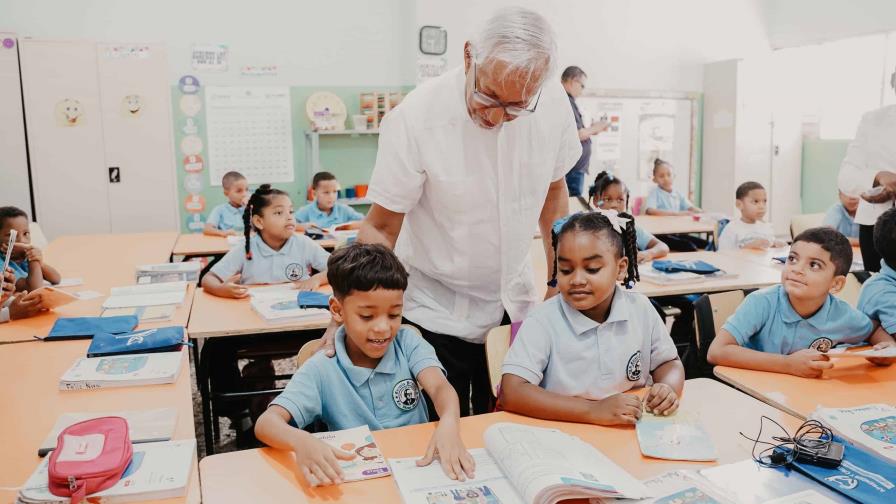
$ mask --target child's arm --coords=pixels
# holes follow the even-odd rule
[[[323,285],[327,285],[328,281],[326,275],[326,271],[321,271],[312,276],[308,279],[294,282],[295,288],[299,290],[314,290]]]
[[[219,297],[240,298],[245,298],[248,294],[248,288],[239,284],[240,277],[239,273],[233,275],[226,280],[222,280],[218,275],[212,272],[209,272],[203,277],[202,284],[203,289],[211,294]]]
[[[650,388],[644,400],[645,409],[657,415],[667,415],[676,411],[679,405],[679,399],[683,390],[685,375],[684,367],[677,357],[657,367],[652,373],[654,383]]]
[[[457,393],[447,380],[440,368],[434,366],[423,369],[417,376],[418,381],[423,389],[428,393],[439,416],[439,422],[423,457],[417,461],[417,466],[428,466],[437,456],[446,475],[453,480],[463,481],[467,478],[474,478],[475,462],[465,447],[459,433],[459,403]]]
[[[316,438],[306,431],[289,426],[291,416],[287,410],[277,405],[272,405],[259,417],[255,427],[255,435],[262,442],[272,447],[285,450],[292,450],[295,454],[296,463],[308,482],[314,487],[318,483],[324,485],[343,483],[344,474],[337,460],[352,460],[356,455],[336,448]]]
[[[873,346],[875,350],[896,346],[896,340],[880,325],[871,335],[868,341]],[[896,358],[868,358],[867,360],[872,363],[879,366],[888,366],[896,362]]]
[[[646,250],[638,252],[637,257],[638,262],[641,263],[664,257],[670,252],[668,245],[654,237],[648,244]]]
[[[790,355],[783,355],[758,351],[740,346],[735,338],[726,329],[721,329],[712,342],[708,351],[707,359],[711,364],[789,374],[810,378],[820,377],[825,369],[829,369],[833,366],[826,355],[815,350],[809,349],[800,350]]]
[[[642,411],[641,400],[633,394],[616,394],[597,401],[578,397],[568,396],[548,391],[514,374],[506,373],[502,377],[501,394],[498,400],[502,409],[532,417],[550,420],[596,424],[600,425],[633,424],[640,418]]]
[[[43,286],[44,279],[54,285],[61,281],[61,275],[56,269],[46,264],[43,259],[43,254],[41,249],[35,246],[31,245],[27,253],[27,258],[29,262],[29,278],[30,290],[34,290]],[[40,271],[40,275],[36,275],[34,271],[36,265]],[[32,280],[32,276],[36,276],[36,280]]]
[[[227,231],[218,229],[216,225],[211,223],[207,222],[203,229],[203,234],[210,236],[217,236],[224,237],[238,234],[234,229],[226,230]]]

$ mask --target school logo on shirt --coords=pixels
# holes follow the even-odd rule
[[[627,364],[626,371],[627,377],[629,381],[638,381],[641,377],[642,373],[641,364],[641,351],[636,351],[629,359]]]
[[[419,401],[419,390],[415,381],[411,379],[406,379],[399,382],[394,386],[392,394],[393,399],[397,407],[405,411],[413,410],[417,405]]]
[[[285,273],[286,278],[292,281],[296,281],[301,279],[303,275],[303,266],[298,263],[291,263],[286,266]]]
[[[809,348],[813,350],[816,350],[822,353],[827,353],[833,346],[833,341],[826,337],[820,337],[812,342]]]

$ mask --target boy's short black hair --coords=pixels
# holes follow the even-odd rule
[[[222,178],[222,185],[223,189],[229,189],[232,184],[238,181],[242,180],[246,180],[246,177],[240,173],[235,171],[227,171]]]
[[[587,74],[578,66],[569,66],[562,72],[561,77],[561,82],[568,82],[569,80],[576,79],[583,77],[587,78]]]
[[[853,256],[853,249],[848,239],[843,234],[836,230],[826,226],[822,226],[808,229],[797,235],[793,241],[794,244],[799,241],[816,244],[829,253],[832,261],[835,266],[835,275],[846,276],[849,272],[852,264]]]
[[[347,296],[353,291],[368,292],[379,288],[389,290],[406,290],[408,275],[407,271],[394,253],[385,246],[378,244],[369,244],[353,243],[332,253],[328,260],[327,267],[327,278],[336,298],[341,299]]]
[[[337,180],[334,174],[329,172],[323,171],[316,173],[313,177],[312,182],[312,186],[315,190],[317,188],[319,183],[324,181],[333,180]]]
[[[740,200],[748,196],[751,191],[759,189],[765,190],[764,186],[758,182],[752,181],[741,183],[736,190],[736,199]]]
[[[891,268],[896,268],[896,208],[891,208],[879,216],[875,224],[873,234],[873,243],[875,248],[887,265]]]
[[[0,208],[0,227],[3,227],[5,224],[7,219],[22,217],[28,218],[27,213],[19,208],[14,206],[4,206]]]

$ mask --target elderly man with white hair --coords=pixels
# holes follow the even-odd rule
[[[522,320],[538,300],[528,254],[537,222],[540,228],[549,265],[554,260],[549,233],[553,222],[568,213],[568,196],[564,176],[581,154],[579,137],[566,94],[557,79],[550,78],[556,67],[556,45],[551,27],[540,14],[521,8],[505,8],[486,21],[478,36],[464,44],[464,65],[431,80],[411,92],[381,124],[378,154],[368,194],[373,204],[359,231],[358,242],[381,243],[395,250],[410,273],[403,309],[405,321],[417,326],[434,348],[460,398],[461,415],[469,415],[472,395],[473,413],[487,412],[492,404],[483,340],[489,330],[504,323]]]

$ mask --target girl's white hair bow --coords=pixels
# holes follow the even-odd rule
[[[612,226],[617,233],[622,234],[624,229],[626,225],[631,219],[620,217],[617,211],[612,209],[607,209],[607,210],[598,208],[596,211],[606,217],[610,222]]]

